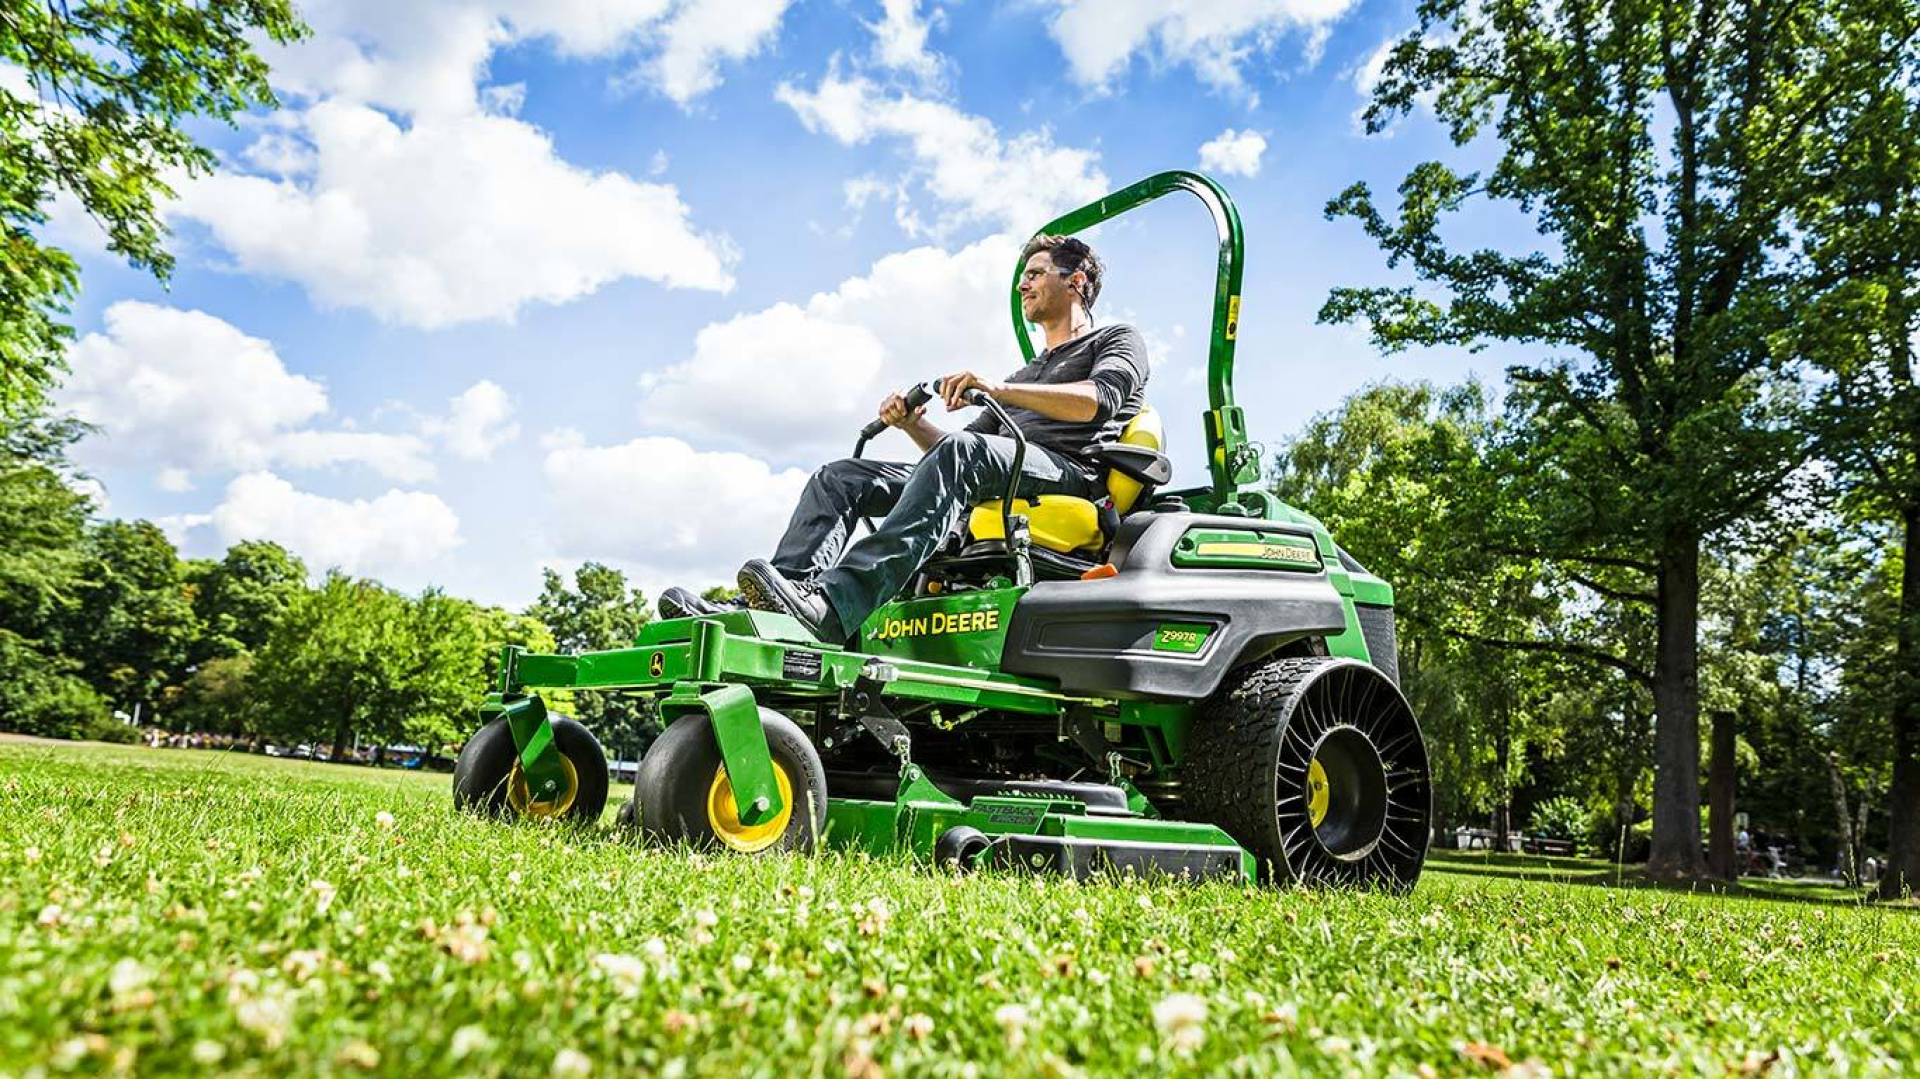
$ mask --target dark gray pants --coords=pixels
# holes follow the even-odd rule
[[[913,465],[848,458],[831,462],[812,474],[771,562],[785,577],[816,580],[850,636],[878,606],[892,599],[972,505],[1004,495],[1016,447],[1010,438],[964,432],[947,435]],[[1030,443],[1023,462],[1019,495],[1066,494],[1092,499],[1103,494],[1080,462]],[[848,540],[859,517],[885,515],[874,532],[848,547]]]

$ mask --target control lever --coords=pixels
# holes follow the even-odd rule
[[[905,402],[909,413],[931,400],[935,393],[931,383],[920,383],[909,389],[905,395]],[[872,439],[886,429],[888,425],[885,420],[877,417],[862,429],[860,436],[862,442]]]

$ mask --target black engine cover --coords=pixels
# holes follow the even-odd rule
[[[1176,568],[1171,561],[1174,547],[1190,527],[1205,526],[1313,538],[1306,527],[1255,519],[1183,513],[1139,513],[1127,517],[1114,541],[1111,559],[1120,573],[1105,579],[1040,582],[1031,587],[1013,611],[1002,659],[1005,672],[1057,679],[1064,690],[1105,696],[1203,699],[1213,694],[1228,670],[1302,638],[1337,634],[1346,628],[1342,600],[1323,570]],[[1157,630],[1165,623],[1202,624],[1211,629],[1198,652],[1184,653],[1153,649]]]

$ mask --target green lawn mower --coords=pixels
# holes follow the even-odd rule
[[[598,822],[609,782],[603,749],[582,725],[547,712],[540,689],[620,690],[652,697],[665,729],[640,763],[634,799],[619,816],[650,840],[753,854],[835,847],[881,854],[906,851],[960,871],[996,867],[1084,876],[1111,873],[1410,889],[1429,847],[1430,769],[1418,723],[1397,686],[1392,590],[1336,545],[1322,524],[1260,489],[1260,463],[1231,390],[1243,259],[1242,226],[1229,196],[1208,177],[1180,171],[1158,174],[1050,222],[1041,232],[1072,234],[1178,190],[1200,198],[1220,237],[1204,420],[1210,485],[1174,491],[1157,415],[1145,409],[1117,443],[1094,450],[1107,475],[1108,499],[1006,497],[977,507],[900,597],[872,614],[849,645],[822,643],[789,616],[748,610],[650,623],[630,649],[551,656],[508,647],[455,774],[455,803],[482,814]],[[1036,353],[1013,292],[1014,332],[1027,359]],[[1019,432],[990,397],[980,403]]]

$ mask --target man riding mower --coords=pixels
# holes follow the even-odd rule
[[[1411,888],[1427,853],[1431,799],[1428,761],[1417,723],[1397,685],[1391,589],[1337,546],[1321,523],[1266,492],[1232,387],[1243,258],[1241,221],[1223,189],[1200,174],[1173,171],[1149,178],[1049,223],[1022,252],[1011,290],[1015,334],[1029,365],[1004,382],[962,372],[886,400],[848,458],[815,473],[774,556],[742,568],[743,607],[708,603],[674,588],[631,648],[573,655],[532,654],[510,646],[455,775],[456,803],[481,813],[597,822],[606,804],[606,761],[595,738],[576,722],[547,714],[540,688],[618,690],[647,696],[668,728],[645,756],[623,819],[652,840],[753,854],[830,847],[917,854],[962,870],[991,866],[1073,874],[1140,873]],[[1177,190],[1195,194],[1210,212],[1220,241],[1204,419],[1210,484],[1173,492],[1158,413],[1145,404],[1146,363],[1139,335],[1128,326],[1090,327],[1101,267],[1075,233]],[[861,460],[866,441],[889,425],[903,428],[925,453],[915,466]],[[977,404],[985,411],[962,431],[943,435],[922,413],[936,393],[948,409]],[[1028,323],[1041,326],[1048,348],[1035,357]],[[883,516],[855,541],[856,522]]]

